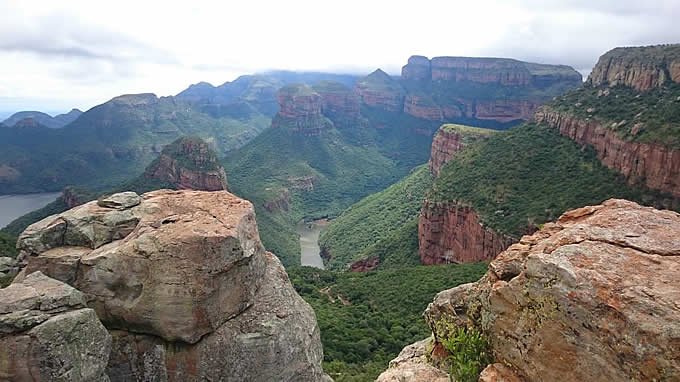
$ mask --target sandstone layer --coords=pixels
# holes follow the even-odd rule
[[[197,137],[182,137],[165,147],[157,159],[146,168],[144,175],[146,179],[159,181],[168,183],[178,189],[186,189],[212,191],[227,190],[227,177],[224,169],[218,161],[216,152],[204,141]]]
[[[111,337],[99,320],[94,311],[86,306],[86,298],[82,293],[63,283],[48,277],[38,271],[25,278],[22,283],[15,283],[0,290],[0,362],[0,380],[7,381],[86,381],[91,382],[108,381],[105,371],[111,348]]]
[[[501,252],[513,243],[513,239],[499,234],[488,228],[484,227],[478,215],[472,208],[460,205],[455,202],[435,202],[426,199],[423,203],[418,223],[419,253],[422,263],[426,265],[462,263],[467,263],[492,260]]]
[[[537,122],[543,122],[558,130],[560,134],[566,136],[579,143],[591,145],[598,152],[598,158],[603,165],[622,174],[630,184],[642,183],[650,188],[669,193],[676,197],[680,197],[680,150],[658,144],[644,143],[628,141],[620,137],[612,130],[594,120],[583,120],[567,114],[558,112],[546,107],[540,109],[534,117]]]
[[[314,136],[319,135],[325,130],[333,127],[333,124],[322,114],[322,110],[324,103],[322,97],[310,87],[304,84],[286,85],[278,91],[276,96],[279,106],[279,110],[272,121],[272,126],[276,128],[283,128],[298,133],[309,136]]]
[[[555,223],[549,223],[533,235],[524,237],[491,262],[487,274],[478,282],[464,285],[439,293],[426,311],[425,317],[438,342],[444,335],[438,325],[442,320],[457,326],[473,327],[483,332],[498,363],[510,366],[517,375],[527,381],[616,381],[631,380],[646,381],[677,380],[680,375],[680,322],[676,319],[680,314],[680,282],[676,276],[680,269],[680,215],[674,212],[644,207],[625,200],[609,200],[601,205],[585,207],[567,212]]]
[[[214,192],[158,190],[139,196],[131,192],[112,195],[45,219],[29,227],[19,238],[20,257],[26,266],[15,282],[23,280],[38,271],[73,285],[87,296],[90,305],[113,336],[113,349],[107,372],[113,381],[142,380],[172,381],[231,380],[270,380],[276,376],[283,381],[318,381],[326,378],[321,369],[322,351],[318,330],[313,311],[294,291],[278,259],[265,251],[260,241],[252,204],[223,191]]]
[[[359,126],[360,108],[360,97],[349,88],[340,83],[329,81],[321,81],[312,87],[321,96],[322,102],[322,113],[332,121],[337,128],[349,128]]]
[[[431,338],[409,345],[403,349],[397,357],[389,363],[389,368],[378,377],[376,382],[449,382],[450,378],[447,373],[429,364],[427,360],[427,348],[432,345],[432,339]]]
[[[485,139],[494,132],[493,130],[478,128],[474,128],[466,126],[449,124],[445,124],[438,130],[433,139],[430,158],[428,165],[434,176],[438,178],[440,173],[440,169],[453,158],[454,154],[467,145]]]
[[[405,91],[399,83],[382,70],[378,69],[356,83],[354,90],[359,96],[364,104],[380,109],[391,112],[401,112],[404,107],[404,103]]]
[[[629,86],[639,91],[646,91],[670,82],[680,83],[680,43],[670,45],[662,45],[639,47],[616,48],[601,56],[586,82],[594,86],[603,85],[611,86],[622,85]]]

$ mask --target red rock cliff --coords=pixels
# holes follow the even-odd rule
[[[639,47],[616,48],[601,56],[591,73],[587,82],[595,86],[600,85],[627,85],[639,91],[646,91],[652,88],[660,86],[671,81],[680,83],[680,43],[671,45],[662,45]]]
[[[388,74],[378,68],[377,70],[357,82],[354,90],[360,97],[362,102],[370,106],[393,112],[398,112],[403,111],[405,92],[399,82],[391,78]]]
[[[656,144],[643,143],[627,141],[619,137],[615,132],[593,120],[582,120],[570,115],[557,112],[547,107],[543,107],[536,113],[535,118],[537,122],[543,122],[558,130],[560,134],[568,137],[581,144],[588,144],[594,147],[602,164],[624,175],[628,183],[633,184],[642,182],[650,188],[669,193],[676,197],[680,197],[680,150],[675,149]]]
[[[460,263],[467,263],[492,260],[501,252],[513,243],[513,239],[498,234],[484,227],[475,211],[468,207],[459,205],[454,202],[442,203],[433,202],[426,199],[423,203],[419,219],[418,229],[419,243],[419,252],[422,263],[426,265]]]
[[[440,169],[453,158],[454,154],[465,146],[478,140],[485,139],[496,131],[493,130],[452,124],[444,124],[437,132],[434,137],[431,149],[431,154],[428,166],[435,178],[439,177]]]
[[[324,129],[332,128],[332,123],[322,115],[323,101],[323,97],[306,84],[293,84],[281,88],[277,93],[277,100],[280,109],[272,121],[272,126],[278,128],[285,128],[298,133],[309,136],[320,135]]]
[[[217,160],[216,154],[204,140],[194,137],[184,137],[177,140],[165,148],[157,159],[145,170],[144,178],[165,181],[180,189],[188,189],[210,191],[227,190],[227,178],[224,170]]]
[[[322,102],[322,113],[334,122],[335,126],[340,128],[347,127],[354,127],[358,125],[360,112],[360,98],[358,94],[340,83],[331,81],[323,81],[313,86],[313,89],[321,96]]]

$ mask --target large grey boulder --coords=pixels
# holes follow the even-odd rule
[[[108,381],[105,371],[111,348],[111,337],[99,320],[93,310],[86,307],[85,296],[74,288],[44,275],[39,271],[27,276],[22,283],[15,283],[0,291],[0,381]]]

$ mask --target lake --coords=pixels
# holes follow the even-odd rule
[[[301,253],[301,264],[304,266],[310,266],[322,269],[324,269],[323,261],[320,255],[320,248],[318,244],[319,234],[328,226],[328,220],[324,219],[311,222],[299,222],[296,226],[296,231],[300,237]]]
[[[43,207],[55,200],[60,196],[60,192],[54,193],[41,193],[17,195],[0,195],[0,228],[4,227],[15,219],[27,213]]]

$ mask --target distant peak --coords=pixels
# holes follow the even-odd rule
[[[158,99],[156,95],[152,93],[142,93],[138,94],[128,94],[119,96],[113,98],[110,102],[120,103],[121,104],[136,105],[140,105],[153,103],[157,101]]]

